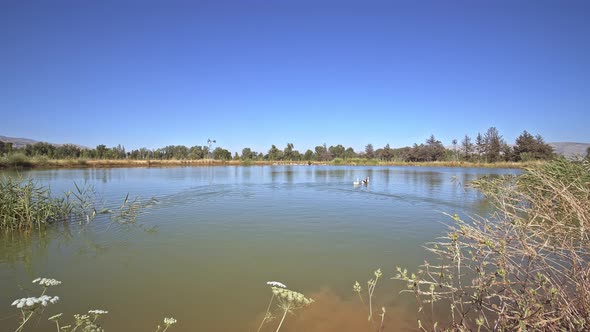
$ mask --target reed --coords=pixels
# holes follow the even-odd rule
[[[476,217],[465,220],[456,215],[450,217],[453,222],[445,236],[429,244],[428,249],[435,257],[435,263],[426,262],[419,271],[411,274],[400,268],[395,279],[404,280],[418,301],[421,313],[425,304],[441,303],[448,305],[450,322],[445,326],[435,321],[418,321],[422,330],[488,331],[520,331],[531,330],[554,331],[590,331],[590,207],[590,168],[587,162],[574,162],[561,159],[528,169],[520,177],[509,176],[498,179],[484,179],[473,182],[471,186],[481,191],[494,205],[495,210],[488,218]]]
[[[66,219],[72,211],[72,207],[68,200],[64,199],[53,198],[48,187],[38,185],[31,179],[26,180],[10,178],[5,178],[0,181],[0,229],[5,230],[18,230],[25,231],[42,227],[42,225],[55,222]]]

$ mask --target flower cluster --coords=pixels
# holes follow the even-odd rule
[[[108,314],[108,311],[96,309],[97,310],[89,310],[88,313],[94,315],[98,316],[99,315]]]
[[[47,287],[56,286],[61,284],[63,282],[54,279],[44,278],[38,278],[34,280],[33,279],[32,283],[37,283],[42,286]]]
[[[177,321],[177,320],[171,317],[169,318],[164,318],[164,324],[168,326],[175,324]]]
[[[301,306],[308,305],[314,302],[314,300],[306,298],[303,294],[284,288],[272,287],[272,291],[274,295],[278,297],[282,302],[286,302],[290,304],[299,305]]]
[[[362,287],[360,285],[358,281],[356,281],[353,287],[353,290],[356,292],[360,293],[362,291]]]
[[[86,321],[91,317],[88,315],[74,314],[74,317],[75,319],[78,323]]]
[[[284,284],[280,282],[276,281],[269,281],[268,280],[267,285],[269,285],[273,287],[287,288],[288,287]]]
[[[38,305],[47,306],[49,303],[54,304],[59,300],[59,297],[57,296],[52,297],[47,295],[43,295],[39,297],[20,298],[22,299],[20,299],[16,300],[10,305],[15,306],[18,308],[32,308]]]
[[[64,313],[61,313],[57,314],[48,318],[48,320],[59,320],[59,319],[63,314]]]

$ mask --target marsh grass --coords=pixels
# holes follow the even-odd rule
[[[0,181],[0,229],[7,230],[16,230],[25,231],[40,227],[45,224],[64,220],[69,216],[72,211],[72,206],[66,198],[59,199],[52,197],[49,188],[37,185],[32,179],[23,180],[21,179],[5,178]]]
[[[111,221],[123,224],[134,223],[137,217],[143,208],[149,207],[157,203],[156,199],[152,198],[145,202],[136,197],[130,198],[129,193],[117,209],[101,208],[105,203],[98,200],[94,188],[88,184],[80,185],[74,182],[74,189],[67,192],[62,197],[53,197],[49,187],[37,184],[33,179],[27,179],[6,177],[0,180],[0,230],[28,232],[35,229],[39,230],[44,226],[58,222],[75,222],[81,225],[90,223],[99,214],[107,214]]]
[[[521,176],[496,179],[484,179],[473,182],[471,186],[481,191],[495,206],[495,212],[486,218],[480,217],[464,220],[457,215],[449,216],[453,222],[445,236],[428,245],[428,249],[436,258],[434,263],[426,262],[416,274],[400,268],[395,279],[404,280],[418,301],[421,313],[426,306],[433,310],[435,302],[446,304],[451,323],[440,328],[437,321],[419,321],[419,328],[423,330],[492,331],[522,331],[531,330],[554,331],[590,331],[590,168],[587,162],[556,160],[538,167],[530,168]]]

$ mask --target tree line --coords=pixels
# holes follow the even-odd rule
[[[484,134],[478,133],[473,141],[469,135],[465,135],[461,141],[453,139],[450,146],[446,147],[432,135],[423,142],[410,147],[392,148],[388,143],[382,148],[375,149],[372,144],[366,144],[364,151],[357,152],[352,148],[339,145],[328,147],[325,143],[303,152],[297,151],[292,143],[288,143],[282,150],[273,144],[267,152],[257,152],[245,147],[239,156],[237,152],[232,156],[231,152],[221,147],[217,147],[211,151],[208,146],[197,145],[190,147],[182,145],[171,145],[155,149],[142,148],[128,151],[121,145],[110,148],[102,144],[93,149],[84,148],[69,144],[57,146],[43,142],[27,145],[22,148],[13,148],[12,143],[0,142],[0,156],[20,153],[30,157],[44,156],[51,159],[69,159],[76,158],[99,159],[167,160],[199,160],[203,159],[269,161],[311,161],[328,162],[336,159],[347,160],[358,158],[365,159],[375,159],[383,161],[410,162],[455,161],[483,162],[544,160],[554,158],[553,148],[545,143],[540,135],[533,135],[525,130],[516,140],[513,145],[509,145],[503,138],[495,127],[490,127]]]

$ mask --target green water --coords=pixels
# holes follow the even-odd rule
[[[391,279],[397,265],[415,269],[426,257],[423,244],[443,234],[448,220],[442,213],[466,215],[485,212],[487,206],[480,195],[462,187],[468,181],[483,176],[518,172],[513,170],[408,167],[291,166],[221,167],[54,170],[30,171],[23,174],[50,186],[54,195],[73,188],[73,183],[92,185],[102,201],[116,206],[128,194],[145,199],[155,197],[159,203],[143,210],[134,225],[114,224],[104,217],[97,218],[88,226],[57,227],[27,237],[3,235],[0,239],[0,331],[14,331],[18,325],[18,311],[9,305],[15,299],[39,294],[31,281],[38,276],[60,279],[63,283],[47,292],[51,295],[59,295],[62,301],[49,307],[40,319],[31,319],[27,331],[55,331],[46,318],[61,311],[69,322],[73,313],[84,313],[91,309],[102,309],[110,311],[101,321],[107,331],[154,331],[164,317],[175,317],[179,322],[167,331],[256,331],[271,295],[266,281],[277,280],[317,301],[310,307],[287,317],[280,331],[370,331],[365,312],[351,286],[358,280],[365,285],[373,270],[380,267],[385,275],[375,291],[375,306],[387,308],[386,330],[416,330],[416,307],[413,295],[397,293],[406,285]],[[371,177],[368,186],[353,186],[353,180]],[[264,331],[275,331],[277,319],[265,326]]]

